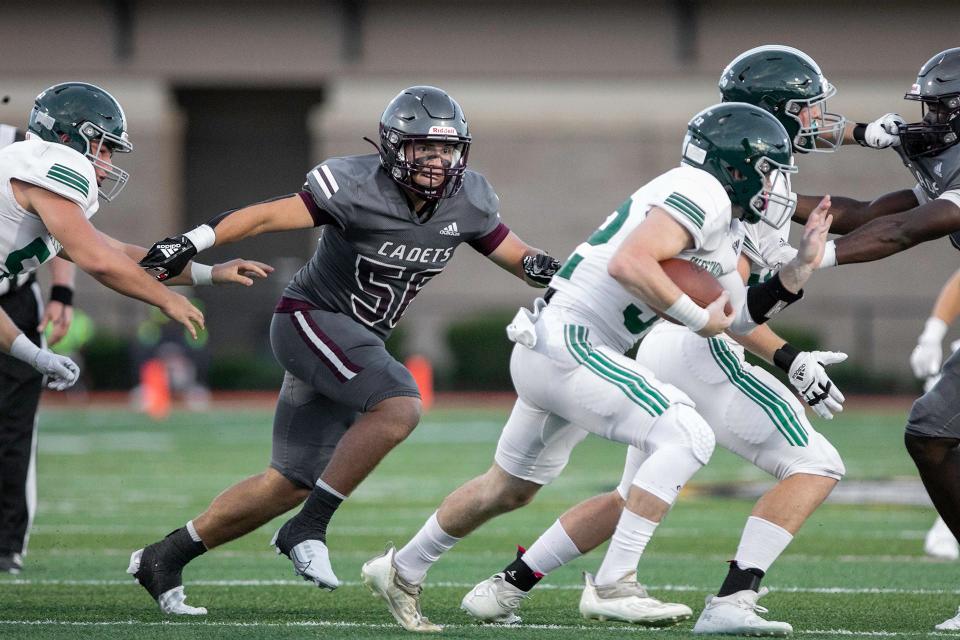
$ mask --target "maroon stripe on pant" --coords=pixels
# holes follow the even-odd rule
[[[309,314],[305,313],[302,316],[315,334],[337,357],[343,366],[356,375],[361,372],[364,368],[351,362],[342,350],[328,335],[323,332]]]

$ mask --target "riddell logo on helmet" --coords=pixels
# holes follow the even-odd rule
[[[921,93],[921,88],[919,84],[918,83],[914,83],[911,87],[909,93],[913,95],[917,95]]]
[[[440,126],[431,126],[429,130],[428,135],[445,135],[456,136],[457,132],[454,127]]]

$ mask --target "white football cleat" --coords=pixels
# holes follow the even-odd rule
[[[580,614],[585,618],[606,621],[620,621],[649,626],[667,626],[692,617],[692,610],[684,604],[665,603],[649,596],[645,588],[636,582],[636,572],[631,572],[613,584],[598,586],[594,584],[593,575],[584,572],[585,585],[579,605]]]
[[[937,559],[950,560],[955,560],[960,559],[960,546],[952,533],[942,518],[938,517],[934,524],[925,536],[924,550],[927,555]]]
[[[521,623],[521,619],[517,614],[523,600],[529,597],[527,593],[507,582],[503,573],[498,573],[476,585],[462,600],[461,609],[482,623],[512,625]]]
[[[759,592],[744,590],[722,597],[709,595],[706,599],[706,606],[693,628],[693,634],[713,634],[759,636],[787,636],[793,633],[792,626],[786,622],[770,621],[760,617],[757,613],[767,613],[767,609],[757,604],[757,600],[770,592],[766,587],[762,587]]]
[[[179,572],[177,572],[174,581],[179,585],[156,594],[155,598],[162,612],[166,614],[177,615],[205,615],[209,612],[203,607],[196,607],[186,604],[184,588],[180,582]],[[157,586],[165,581],[161,575],[163,568],[155,559],[141,570],[144,549],[139,549],[131,554],[126,572],[135,577],[135,581],[145,587],[152,595],[162,588]]]
[[[332,591],[341,584],[333,571],[330,561],[328,548],[322,541],[312,539],[301,542],[295,545],[286,552],[278,542],[278,538],[283,530],[282,527],[273,537],[270,543],[275,549],[278,554],[286,555],[292,561],[295,574],[301,576],[304,580],[314,582],[318,587]]]
[[[398,623],[405,629],[412,632],[436,633],[442,631],[442,626],[431,623],[421,612],[420,603],[421,586],[406,582],[399,574],[393,561],[396,553],[395,547],[389,546],[383,554],[365,562],[362,566],[361,573],[362,580],[375,597],[382,598],[386,603],[390,612]]]
[[[957,615],[935,626],[935,630],[946,631],[955,631],[960,630],[960,609],[958,609]]]

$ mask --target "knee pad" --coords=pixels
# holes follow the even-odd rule
[[[669,504],[673,503],[684,485],[711,457],[715,444],[714,434],[705,421],[694,409],[685,405],[673,405],[656,422],[647,439],[645,449],[649,455],[641,464],[631,483]]]
[[[839,481],[845,474],[845,466],[842,459],[834,446],[821,434],[814,432],[807,446],[797,451],[803,454],[791,461],[787,461],[781,472],[776,474],[780,480],[799,473],[828,477]]]

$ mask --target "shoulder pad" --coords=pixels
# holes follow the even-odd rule
[[[17,159],[23,161],[9,173],[14,178],[42,187],[76,203],[86,212],[97,203],[98,191],[96,176],[92,163],[78,152],[63,145],[36,140],[29,140],[9,146],[9,150],[18,152]],[[18,155],[22,149],[23,155]]]
[[[483,175],[474,171],[467,170],[464,176],[464,180],[462,188],[467,199],[470,204],[486,214],[495,215],[499,213],[500,206],[498,197],[492,186]]]

